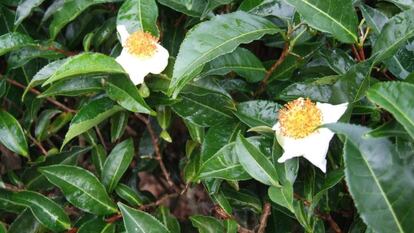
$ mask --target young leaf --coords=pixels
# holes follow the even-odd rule
[[[86,222],[80,226],[77,232],[78,233],[115,233],[116,228],[116,224],[110,223],[105,222],[102,218],[98,217],[96,217]]]
[[[101,178],[102,182],[106,187],[109,193],[111,193],[118,183],[122,176],[128,168],[133,158],[134,154],[134,149],[133,140],[130,138],[116,145],[111,152],[107,158],[103,166]]]
[[[116,188],[115,191],[118,196],[128,202],[128,204],[129,204],[133,206],[140,206],[144,204],[149,201],[148,197],[147,197],[141,193],[138,192],[134,190],[125,184],[119,183]]]
[[[414,97],[414,85],[409,83],[397,82],[387,82],[385,83],[379,83],[370,88],[367,93],[368,98],[372,101],[388,111],[393,114],[397,121],[402,124],[412,138],[414,138],[414,110],[412,106],[412,100]]]
[[[122,108],[114,103],[113,101],[108,98],[102,98],[90,102],[90,103],[82,107],[72,120],[70,124],[69,129],[62,144],[62,148],[72,139],[77,136],[85,132],[98,124],[114,114],[122,110]]]
[[[157,27],[158,9],[157,5],[155,0],[126,0],[119,9],[117,17],[117,25],[124,25],[130,34],[131,33],[141,30],[150,33],[154,36],[159,37],[159,31]]]
[[[12,198],[15,202],[30,208],[33,214],[36,218],[41,224],[55,232],[57,232],[69,229],[71,226],[69,217],[67,216],[62,207],[61,207],[53,201],[39,193],[30,191],[22,191],[13,194]]]
[[[180,48],[174,67],[173,77],[169,89],[169,93],[176,97],[182,88],[199,73],[204,65],[208,62],[220,56],[231,52],[241,44],[250,42],[260,38],[266,34],[274,34],[280,31],[273,23],[263,18],[239,11],[232,13],[223,15],[219,15],[206,22],[202,22],[187,34],[185,39]]]
[[[79,209],[97,215],[105,215],[117,212],[117,209],[115,205],[109,197],[104,187],[92,173],[84,169],[78,167],[65,165],[53,165],[51,166],[43,167],[38,170],[53,184],[60,188],[68,201]]]
[[[414,219],[414,210],[411,205],[406,205],[411,201],[414,188],[412,167],[408,164],[404,163],[400,158],[391,142],[384,138],[374,139],[363,137],[371,129],[354,125],[339,123],[328,125],[328,128],[337,133],[344,134],[347,138],[344,149],[345,173],[345,177],[351,194],[361,217],[367,225],[377,232],[409,232],[414,227],[414,223],[410,219]]]
[[[357,33],[358,19],[351,0],[327,0],[323,1],[317,0],[286,0],[288,3],[293,5],[309,25],[321,31],[330,33],[337,39],[342,42],[352,44],[358,41]]]
[[[225,232],[224,226],[222,222],[219,220],[215,218],[209,216],[205,216],[197,215],[195,216],[191,216],[190,219],[193,225],[193,226],[197,228],[199,233],[210,233]]]
[[[12,151],[25,157],[29,157],[28,150],[28,146],[24,132],[19,123],[12,115],[2,109],[0,112],[0,142],[5,146]]]
[[[16,15],[15,24],[14,22],[16,29],[24,19],[29,16],[33,9],[37,7],[45,1],[43,0],[23,0],[25,1],[21,1],[16,10]]]
[[[280,187],[278,175],[274,167],[267,157],[256,147],[240,134],[239,133],[236,143],[235,149],[238,156],[240,162],[246,171],[255,179],[265,184]]]
[[[127,233],[145,233],[150,232],[167,233],[171,232],[160,222],[156,218],[149,214],[145,212],[131,208],[121,203],[117,203],[120,209],[122,214],[125,227]]]

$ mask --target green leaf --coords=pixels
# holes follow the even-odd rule
[[[84,94],[88,94],[99,91],[103,89],[101,79],[102,81],[102,77],[79,77],[75,79],[70,79],[58,81],[49,87],[48,89],[38,96],[38,98],[41,98],[53,96],[71,96],[76,97]]]
[[[41,232],[46,230],[43,227],[37,220],[33,215],[31,209],[27,208],[22,211],[12,223],[9,227],[8,232],[9,233],[36,233]]]
[[[215,154],[222,148],[231,142],[235,141],[238,134],[240,132],[244,129],[243,128],[240,122],[227,121],[223,121],[218,124],[210,127],[204,139],[199,142],[202,142],[201,153],[201,161],[204,162],[211,158]]]
[[[338,169],[336,170],[330,171],[327,175],[324,182],[322,186],[316,195],[313,197],[311,207],[312,209],[316,207],[319,202],[322,198],[328,191],[330,189],[336,185],[343,180],[344,176],[344,172],[342,169]]]
[[[25,157],[29,158],[28,146],[24,132],[19,123],[12,115],[2,109],[0,112],[0,142],[5,146],[12,151]]]
[[[161,221],[171,233],[181,233],[181,230],[180,225],[178,221],[175,217],[175,216],[171,214],[169,209],[167,207],[160,205],[162,206],[159,206],[155,213],[155,215],[159,221]]]
[[[200,17],[202,14],[206,6],[206,1],[202,0],[158,0],[159,3],[175,10],[179,12],[181,12],[189,16],[196,17]]]
[[[117,209],[115,205],[108,196],[104,187],[92,173],[84,169],[78,167],[65,165],[53,165],[51,166],[43,167],[38,170],[53,184],[60,188],[68,201],[81,210],[97,215],[105,215],[117,212]]]
[[[212,217],[208,216],[195,215],[190,217],[191,223],[192,221],[193,226],[197,228],[199,233],[210,233],[225,232],[224,226],[222,222],[219,220]]]
[[[201,167],[199,170],[199,178],[201,179],[212,178],[216,178],[228,180],[246,180],[251,178],[249,174],[245,171],[243,167],[240,163],[236,152],[235,151],[235,143],[233,142],[223,147],[201,165]]]
[[[35,135],[37,139],[37,140],[41,141],[47,138],[48,134],[47,129],[48,131],[48,127],[52,118],[58,114],[62,112],[61,111],[56,109],[47,109],[42,112],[39,117],[38,122],[35,129]]]
[[[159,31],[157,27],[158,9],[157,5],[155,0],[126,0],[119,9],[117,17],[117,25],[124,25],[129,33],[132,33],[140,30],[148,32],[157,37],[159,37]]]
[[[260,199],[250,191],[246,189],[241,189],[237,191],[231,188],[222,188],[223,193],[226,198],[230,203],[231,205],[241,209],[246,208],[251,210],[259,214],[262,212],[262,204]]]
[[[147,197],[137,192],[130,187],[124,184],[120,183],[119,183],[115,189],[116,194],[121,198],[128,202],[128,204],[132,205],[133,206],[140,206],[144,204],[149,201]]]
[[[244,78],[249,82],[259,82],[264,78],[266,74],[266,70],[261,62],[253,53],[246,49],[242,48],[238,48],[231,53],[223,55],[206,64],[200,76],[202,77],[214,75],[224,75],[233,71],[237,73],[240,76]]]
[[[236,106],[237,110],[234,114],[244,123],[250,127],[265,126],[272,127],[276,123],[278,111],[282,106],[274,102],[263,100],[253,100],[249,101],[240,103]]]
[[[97,217],[90,220],[81,225],[78,230],[77,233],[115,233],[116,228],[116,224],[110,223],[105,222],[102,218]]]
[[[35,8],[39,6],[45,1],[43,0],[23,0],[18,6],[16,12],[15,27],[18,27],[23,20],[30,15],[30,14],[33,10]]]
[[[371,130],[364,127],[340,123],[328,125],[327,127],[337,133],[344,134],[347,138],[344,148],[345,176],[349,189],[361,217],[367,225],[377,232],[410,232],[413,228],[414,210],[411,205],[407,205],[412,199],[412,194],[414,191],[414,184],[412,181],[413,173],[412,166],[403,162],[394,148],[391,142],[384,138],[374,139],[363,136]]]
[[[252,14],[265,17],[268,16],[272,16],[279,17],[283,19],[290,20],[293,16],[295,12],[293,7],[286,3],[285,1],[281,0],[245,0],[239,5],[239,10],[242,10]]]
[[[10,191],[4,189],[0,189],[0,209],[4,211],[15,213],[19,213],[23,211],[24,209],[24,207],[19,204],[12,199],[13,193]]]
[[[62,79],[79,76],[85,75],[100,74],[110,74],[125,73],[121,66],[116,62],[114,58],[98,53],[83,53],[69,58],[54,71],[53,75],[46,80],[43,84],[43,86]]]
[[[33,45],[34,41],[28,35],[19,33],[20,32],[12,32],[0,36],[0,56],[1,56],[7,53],[21,48],[26,46]]]
[[[414,8],[400,13],[391,18],[384,26],[381,31],[373,47],[372,54],[379,54],[375,61],[382,61],[393,56],[397,51],[406,41],[414,36]]]
[[[121,111],[112,116],[110,120],[111,126],[110,133],[111,131],[111,142],[113,143],[120,139],[124,133],[128,122],[129,114],[129,113],[125,111]]]
[[[267,157],[254,145],[245,138],[239,133],[236,143],[235,149],[240,162],[246,171],[255,179],[265,184],[280,187],[278,175],[274,167]]]
[[[231,52],[237,48],[240,44],[247,43],[260,38],[266,34],[274,34],[280,31],[273,23],[263,18],[245,13],[240,11],[224,15],[220,15],[216,16],[210,20],[201,23],[190,31],[181,45],[175,64],[172,81],[169,88],[169,93],[176,97],[182,88],[199,73],[204,65],[208,62],[220,56]]]
[[[102,98],[90,102],[82,107],[72,120],[70,124],[68,132],[66,133],[64,141],[62,145],[62,149],[71,139],[85,132],[111,116],[117,112],[121,111],[122,109],[120,106],[116,105],[113,101],[108,98]]]
[[[53,201],[39,193],[30,191],[22,191],[20,192],[14,193],[12,197],[15,202],[30,208],[33,214],[40,223],[51,230],[55,232],[59,232],[70,228],[71,226],[70,220],[64,211],[62,207],[61,207]]]
[[[0,233],[7,233],[7,230],[5,225],[1,222],[0,223]]]
[[[373,137],[399,137],[407,139],[409,139],[409,135],[402,125],[400,124],[395,120],[391,120],[391,121],[385,123],[369,132],[366,136]]]
[[[286,0],[288,3],[293,5],[309,25],[323,32],[331,33],[338,40],[345,43],[355,43],[358,41],[357,32],[358,21],[356,13],[352,5],[352,0],[327,0],[323,1],[317,0]]]
[[[414,85],[412,84],[400,82],[383,82],[375,85],[369,89],[367,95],[369,99],[380,106],[388,111],[393,114],[397,121],[402,124],[412,138],[414,138],[414,110],[412,107],[411,98],[414,98]]]
[[[386,0],[395,4],[402,9],[410,9],[414,8],[414,1],[412,0]]]
[[[211,126],[219,123],[226,120],[230,120],[233,118],[230,110],[234,108],[234,102],[230,99],[214,93],[204,95],[200,96],[195,94],[186,94],[180,95],[181,101],[173,105],[172,104],[172,109],[180,116],[185,119],[191,122],[200,126]]]
[[[145,233],[149,232],[166,233],[170,232],[164,225],[151,215],[145,212],[131,208],[121,203],[118,203],[119,208],[123,217],[123,220],[125,227],[127,233]]]
[[[122,176],[128,168],[133,159],[134,153],[134,149],[133,140],[130,138],[116,145],[111,152],[104,163],[101,178],[102,182],[106,187],[109,193],[111,193],[118,183]]]
[[[54,46],[55,45],[51,45],[45,44],[47,45],[33,46],[28,46],[15,51],[11,52],[8,58],[8,68],[11,69],[16,69],[21,67],[27,64],[32,60],[37,58],[41,58],[45,59],[52,60],[58,59],[64,57],[64,55],[55,51],[46,49],[44,47],[50,46]]]
[[[53,20],[52,21],[49,26],[49,33],[52,40],[54,40],[57,35],[64,26],[73,20],[85,10],[89,7],[93,5],[102,3],[113,2],[117,0],[96,0],[92,1],[78,0],[72,0],[70,1],[64,1],[63,5],[59,6],[56,6]]]
[[[271,200],[279,205],[280,205],[288,209],[292,212],[294,212],[293,203],[293,187],[290,185],[287,185],[279,187],[271,186],[268,190],[268,195]]]
[[[136,87],[128,77],[121,75],[109,78],[108,77],[105,87],[106,92],[111,99],[118,102],[119,105],[130,111],[154,115],[156,114],[145,102],[143,98],[139,93],[138,89]]]

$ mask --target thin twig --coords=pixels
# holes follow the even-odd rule
[[[67,112],[75,113],[76,112],[75,110],[70,108],[59,102],[49,97],[47,97],[46,100],[53,104],[57,107]],[[11,84],[15,86],[19,87],[23,89],[26,89],[26,86],[14,80],[6,78],[6,81]],[[36,95],[40,95],[41,93],[41,92],[33,88],[30,88],[29,91],[34,94]]]
[[[24,191],[24,189],[17,186],[12,185],[7,183],[1,182],[0,183],[0,187],[7,190],[15,192]]]
[[[264,233],[267,223],[269,215],[270,217],[271,211],[271,204],[268,202],[266,202],[263,207],[263,211],[261,216],[260,219],[259,229],[258,229],[257,233]]]
[[[158,206],[168,199],[177,197],[181,194],[177,193],[169,193],[171,194],[167,194],[163,196],[158,200],[155,202],[148,204],[140,206],[139,209],[144,210],[149,209],[149,208]]]
[[[27,135],[32,142],[37,146],[44,155],[47,155],[48,153],[47,151],[40,142],[39,142],[29,133],[27,133]]]
[[[45,50],[54,51],[58,53],[60,53],[68,57],[77,55],[80,53],[76,52],[68,51],[54,47],[55,46],[50,46],[46,47],[44,46],[40,46],[40,49]]]
[[[95,129],[99,139],[100,140],[102,145],[107,152],[108,147],[107,149],[107,147],[103,136],[99,128],[97,127],[95,127]]]
[[[289,48],[290,46],[288,41],[286,41],[284,46],[283,50],[278,59],[266,73],[266,75],[264,79],[263,79],[259,88],[255,95],[257,96],[261,94],[265,89],[269,79],[274,71],[276,70],[276,68],[280,66],[286,58],[289,53]]]
[[[151,122],[145,117],[140,114],[135,114],[135,116],[145,124],[147,128],[150,135],[156,158],[157,162],[158,161],[163,174],[167,182],[171,189],[172,189],[177,193],[181,193],[181,192],[180,188],[176,186],[174,182],[173,182],[167,169],[166,168],[164,163],[162,159],[162,155],[159,146],[159,139],[152,127]]]
[[[358,62],[362,60],[355,46],[356,45],[352,45],[352,51],[355,57]]]

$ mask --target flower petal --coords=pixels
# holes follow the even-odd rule
[[[126,25],[117,25],[117,27],[116,28],[119,34],[121,41],[121,45],[124,46],[127,40],[130,35],[125,26]]]
[[[159,74],[166,68],[168,64],[169,54],[168,50],[167,50],[162,46],[158,44],[157,45],[157,51],[154,55],[154,56],[150,58],[150,61],[148,61],[149,68],[148,68],[151,73],[154,74]]]
[[[332,105],[328,103],[323,103],[317,102],[317,106],[320,110],[322,114],[323,118],[323,124],[332,123],[334,123],[338,121],[345,112],[347,110],[348,104],[349,103],[338,104],[340,105]]]
[[[116,60],[123,68],[128,74],[134,85],[137,85],[143,83],[145,76],[150,72],[148,68],[148,66],[146,66],[146,61],[128,53],[126,49],[123,49],[120,55],[116,59]]]

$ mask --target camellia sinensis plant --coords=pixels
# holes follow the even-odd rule
[[[0,0],[0,233],[39,233],[54,232],[77,233],[167,233],[191,232],[212,233],[324,233],[413,233],[414,226],[414,0]]]

